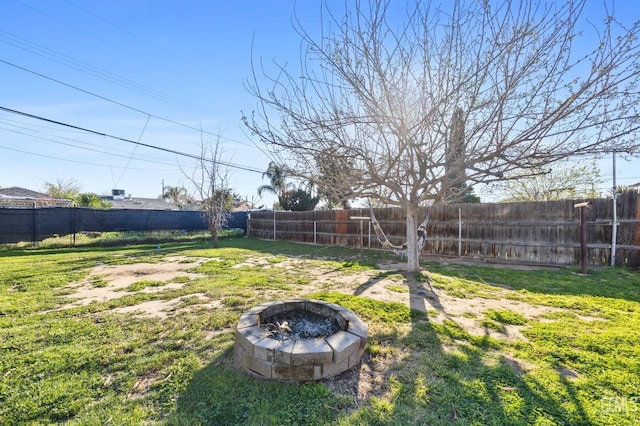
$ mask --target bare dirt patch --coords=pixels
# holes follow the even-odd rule
[[[211,301],[205,296],[201,294],[192,294],[188,296],[171,299],[167,299],[147,301],[130,306],[115,308],[111,310],[112,312],[125,313],[134,313],[142,317],[164,319],[169,317],[191,309],[191,305],[181,308],[178,307],[183,303],[185,298],[195,296],[208,303],[202,303],[197,305],[198,308],[215,308],[221,305],[221,301]]]
[[[537,306],[506,298],[507,288],[496,288],[495,298],[468,297],[462,298],[450,296],[444,291],[418,281],[411,275],[407,276],[401,273],[407,267],[405,263],[379,265],[379,270],[369,270],[350,274],[306,268],[313,282],[319,283],[321,287],[387,302],[400,302],[413,309],[428,312],[430,322],[439,323],[447,319],[454,321],[472,335],[488,335],[495,338],[510,341],[526,338],[521,333],[522,326],[505,324],[502,332],[488,328],[481,323],[487,310],[513,310],[522,314],[528,319],[533,319],[546,314],[564,311],[563,309],[545,306]],[[394,275],[392,271],[399,271]],[[386,275],[380,272],[387,271]]]
[[[459,298],[450,296],[444,291],[417,281],[412,277],[401,274],[407,264],[401,263],[380,265],[379,269],[354,272],[340,270],[315,264],[310,267],[306,259],[284,258],[277,263],[256,255],[233,267],[277,268],[303,270],[312,285],[307,291],[322,289],[347,293],[387,302],[400,302],[411,308],[427,312],[431,321],[438,324],[446,319],[455,321],[473,335],[490,335],[496,338],[509,340],[524,339],[520,331],[522,326],[506,325],[501,332],[484,327],[481,323],[485,312],[490,309],[507,309],[519,311],[529,320],[561,309],[533,305],[501,297],[500,292],[509,291],[501,288],[496,293],[496,298]],[[104,265],[94,268],[83,281],[71,285],[72,293],[66,296],[74,300],[60,309],[66,309],[120,298],[129,293],[123,290],[138,281],[154,281],[166,284],[142,288],[140,292],[159,292],[183,287],[185,282],[171,282],[178,277],[185,277],[186,282],[203,276],[187,270],[212,259],[179,257],[165,257],[161,263],[141,263],[122,265]],[[135,312],[143,316],[165,318],[180,311],[181,298],[165,300],[145,301],[133,306],[117,308],[113,311],[128,313]]]
[[[384,394],[387,388],[389,365],[379,365],[371,360],[366,351],[361,360],[360,364],[330,379],[321,380],[329,387],[338,394],[352,398],[356,407],[363,401],[372,396],[380,396]]]
[[[117,299],[122,297],[129,293],[123,290],[136,282],[145,281],[161,282],[166,284],[141,289],[140,292],[152,293],[174,289],[182,288],[186,282],[204,276],[187,270],[203,263],[208,259],[180,257],[165,257],[161,263],[141,263],[121,265],[102,265],[94,268],[83,281],[69,285],[73,292],[65,296],[74,300],[60,309],[65,309]],[[115,312],[137,312],[144,316],[164,318],[181,303],[182,297],[177,299],[146,301],[133,306],[114,309]],[[186,277],[178,282],[170,282],[178,277]]]

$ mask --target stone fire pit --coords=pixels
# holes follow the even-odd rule
[[[367,338],[367,326],[350,310],[335,304],[323,301],[304,299],[292,299],[261,304],[251,309],[241,316],[236,331],[234,354],[237,365],[251,374],[268,379],[309,381],[332,377],[357,365],[363,353]]]

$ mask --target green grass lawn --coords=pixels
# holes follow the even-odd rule
[[[31,248],[12,246],[0,249],[0,424],[52,424],[289,425],[312,424],[359,425],[484,425],[489,424],[582,425],[640,425],[640,273],[625,269],[600,269],[581,277],[575,268],[525,271],[425,262],[421,275],[376,269],[379,262],[398,262],[393,253],[234,238],[222,239],[220,249],[212,249],[202,237],[122,246],[114,243],[67,248],[54,244]],[[241,314],[259,303],[293,297],[309,297],[336,302],[356,312],[369,326],[369,339],[361,367],[332,380],[315,383],[284,383],[259,380],[235,369],[233,361],[234,327]],[[104,276],[89,276],[93,267],[162,263],[180,256],[194,278],[182,275],[165,282],[139,277],[108,300],[72,306],[70,300],[80,282],[98,289],[110,285]],[[437,297],[461,304],[502,301],[501,307],[453,314],[439,307]],[[157,318],[121,309],[155,301],[175,301],[165,318]],[[363,290],[377,285],[399,300],[369,298]],[[538,311],[535,315],[522,310],[523,305]],[[516,329],[518,338],[502,338]],[[412,304],[400,303],[411,296]]]

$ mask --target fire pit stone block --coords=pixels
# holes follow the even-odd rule
[[[357,353],[360,347],[361,341],[361,337],[342,330],[326,338],[327,343],[332,349],[334,358],[332,362],[340,364],[344,363],[349,357]]]
[[[310,365],[322,365],[332,361],[333,357],[333,350],[325,340],[321,338],[316,338],[314,339],[302,339],[295,342],[292,353],[291,365],[295,366]]]
[[[276,358],[275,353],[276,348],[280,346],[280,342],[276,340],[267,338],[263,338],[255,343],[253,349],[253,356],[258,359],[268,362],[275,362]]]
[[[261,341],[265,338],[263,334],[258,326],[253,326],[249,327],[246,327],[236,330],[236,334],[235,338],[236,346],[240,346],[246,350],[249,354],[253,355],[253,350],[257,342]]]
[[[240,319],[238,323],[237,329],[240,329],[248,327],[252,327],[260,324],[260,316],[256,314],[257,315],[251,314],[244,314]]]
[[[289,299],[284,301],[285,306],[287,311],[304,310],[306,309],[306,305],[307,301],[306,299]],[[272,315],[274,314],[270,311],[269,310],[268,315]]]
[[[363,354],[367,339],[367,326],[350,310],[335,304],[323,301],[304,299],[292,299],[288,300],[265,303],[251,309],[241,316],[237,327],[234,354],[236,365],[253,375],[269,379],[307,381],[318,380],[332,377],[358,365]],[[306,310],[318,315],[334,318],[340,327],[339,331],[327,337],[294,340],[290,339],[278,340],[266,336],[260,325],[267,318],[286,311]]]

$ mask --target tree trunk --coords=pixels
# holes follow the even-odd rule
[[[407,259],[408,263],[407,268],[407,272],[417,272],[420,270],[419,259],[419,254],[417,250],[417,240],[416,236],[417,228],[417,206],[408,202],[406,209],[406,225],[407,247]]]
[[[212,229],[211,232],[211,234],[213,242],[213,247],[217,249],[218,248],[219,248],[218,234],[217,230]]]

